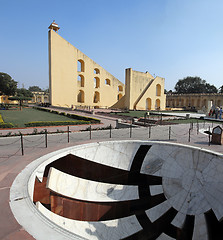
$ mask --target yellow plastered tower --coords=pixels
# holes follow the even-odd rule
[[[111,74],[79,50],[64,39],[57,33],[59,29],[58,25],[54,21],[49,28],[49,76],[50,102],[52,106],[72,108],[76,108],[80,107],[87,108],[111,108],[143,110],[165,110],[166,100],[166,96],[164,93],[164,78],[158,77],[154,78],[150,73],[146,72],[146,73],[135,71],[130,68],[126,69],[125,85]]]
[[[54,26],[50,25],[49,36],[49,71],[50,103],[54,106],[64,107],[79,106],[86,106],[92,108],[108,108],[124,95],[124,84],[83,53],[60,36],[57,34],[58,28]]]

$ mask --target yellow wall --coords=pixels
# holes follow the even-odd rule
[[[10,96],[5,95],[1,95],[0,98],[0,103],[5,104],[15,104],[18,102],[14,100],[13,101],[8,99]]]
[[[50,102],[52,106],[67,107],[79,107],[77,106],[92,108],[111,108],[132,109],[143,110],[147,109],[152,110],[158,109],[165,110],[166,102],[166,97],[164,93],[164,78],[157,77],[155,78],[148,72],[144,73],[144,72],[135,71],[130,68],[126,70],[125,85],[95,62],[60,36],[55,31],[51,30],[49,32],[49,74]],[[160,94],[159,97],[156,93],[157,84],[160,86]],[[82,62],[82,67],[80,70],[78,61]],[[99,84],[95,85],[95,78],[99,80]],[[107,82],[108,84],[104,83],[108,78]],[[150,99],[149,104],[148,103],[148,98]],[[155,102],[159,102],[158,106]]]
[[[123,90],[121,92],[124,96],[124,84],[117,79],[83,53],[73,46],[51,29],[49,32],[49,59],[50,97],[50,101],[53,106],[68,107],[79,105],[85,106],[96,107],[109,107],[114,104],[117,100],[118,95],[121,91],[118,91],[118,86],[122,86]],[[82,103],[78,102],[78,95],[80,90],[84,92],[84,102]],[[78,61],[80,58],[84,63],[84,71],[78,71]],[[100,86],[97,88],[95,88],[94,81],[95,76],[100,79]],[[82,75],[82,78],[84,78],[84,86],[80,87],[80,82],[78,82],[78,75]],[[99,102],[94,102],[94,95],[97,90],[97,96],[99,96]],[[105,79],[110,79],[110,85],[105,85]],[[94,70],[95,68],[99,70],[99,73],[95,73]]]
[[[158,77],[154,78],[149,72],[143,72],[135,71],[130,68],[126,70],[126,89],[125,104],[126,108],[130,109],[143,110],[147,109],[150,110],[157,110],[155,109],[165,110],[166,102],[166,96],[164,93],[164,87],[165,79],[160,77]],[[151,107],[150,109],[146,103],[146,102],[149,97],[151,100]],[[157,85],[161,86],[160,87],[159,90],[159,94],[157,94]],[[156,106],[156,101],[160,102],[160,106]]]

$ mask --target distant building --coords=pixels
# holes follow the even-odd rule
[[[8,97],[10,96],[5,95],[1,95],[0,98],[0,103],[5,104],[10,104],[8,103],[12,101],[8,100]]]
[[[135,71],[130,68],[126,69],[125,84],[124,84],[83,53],[56,33],[60,29],[54,21],[49,28],[49,77],[50,99],[50,104],[53,106],[72,108],[117,108],[121,109],[152,110],[158,109],[165,110],[166,102],[166,97],[164,93],[164,78],[156,77],[155,78],[149,73]]]
[[[33,94],[32,100],[28,101],[28,103],[33,103],[38,104],[45,103],[49,103],[49,93],[43,91],[40,91],[36,92],[32,92]],[[18,101],[16,100],[11,100],[7,99],[11,96],[4,95],[1,95],[0,98],[0,103],[5,104],[18,104]],[[26,100],[25,102],[27,102]]]
[[[217,107],[223,106],[223,93],[197,93],[195,94],[167,94],[166,99],[166,104],[167,108],[182,108],[189,109],[204,110],[208,110],[208,102],[211,101],[212,101],[212,105],[216,106]]]
[[[45,103],[49,103],[49,93],[43,91],[39,91],[37,92],[32,92],[33,94],[32,101],[30,102],[38,104]]]

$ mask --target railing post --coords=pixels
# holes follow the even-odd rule
[[[190,139],[191,135],[190,137],[191,132],[191,128],[189,128],[189,135],[188,142],[190,142]]]
[[[21,147],[22,155],[24,155],[24,148],[23,141],[23,137],[22,133],[20,133],[21,135]]]
[[[130,125],[130,139],[132,136],[132,122]]]
[[[151,136],[151,124],[149,127],[149,139]]]
[[[69,126],[67,127],[68,139],[68,144],[69,142],[69,134],[70,130],[69,132]]]
[[[210,125],[209,127],[209,147],[210,145]]]
[[[90,127],[90,139],[92,139],[91,128],[91,124]]]
[[[169,126],[169,141],[171,138],[171,126]]]
[[[45,129],[45,146],[47,149],[47,129]]]
[[[112,127],[110,123],[110,137],[111,139],[112,135],[111,131]]]

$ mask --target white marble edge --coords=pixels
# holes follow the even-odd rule
[[[84,238],[82,239],[103,240],[115,240],[127,237],[143,229],[142,228],[137,219],[135,215],[130,216],[117,219],[102,221],[86,221],[74,220],[63,217],[54,213],[50,211],[46,208],[39,202],[37,202],[37,208],[46,216],[54,222],[60,226],[65,228],[68,231],[78,234]],[[91,230],[95,230],[94,232]]]
[[[51,167],[49,171],[46,187],[52,191],[67,197],[86,201],[103,202],[112,202],[123,201],[134,200],[139,199],[138,190],[138,186],[128,185],[112,184],[94,181],[81,178],[67,174],[56,169]]]

